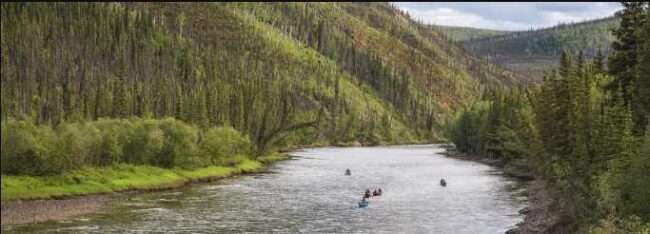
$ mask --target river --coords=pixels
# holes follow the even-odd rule
[[[2,233],[239,233],[245,232],[304,233],[452,233],[456,234],[503,233],[524,219],[517,211],[526,206],[525,197],[517,194],[521,184],[517,180],[506,177],[496,168],[475,162],[454,159],[437,154],[444,150],[435,145],[333,148],[316,148],[293,152],[294,158],[271,166],[266,173],[234,177],[214,182],[154,193],[128,194],[114,194],[110,208],[100,213],[82,216],[62,221],[51,221],[38,224],[3,226]],[[357,204],[366,188],[382,188],[384,192],[382,196],[371,198],[368,208],[358,208]],[[440,178],[445,178],[448,184],[445,188],[439,185]],[[347,167],[353,172],[351,176],[343,175]]]

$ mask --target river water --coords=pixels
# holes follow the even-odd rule
[[[437,154],[444,150],[435,145],[335,148],[318,148],[292,152],[295,158],[272,165],[266,173],[229,178],[212,183],[153,193],[113,195],[112,207],[101,213],[83,216],[61,221],[51,221],[37,224],[5,226],[2,233],[247,233],[451,233],[456,234],[503,233],[524,219],[517,211],[526,205],[525,197],[516,194],[521,182],[503,176],[498,169],[475,162],[453,159]],[[382,196],[371,198],[368,208],[358,208],[357,204],[366,188],[382,188],[384,192]],[[446,178],[447,186],[443,187],[438,183],[441,178]],[[353,172],[351,176],[343,175],[347,167]]]

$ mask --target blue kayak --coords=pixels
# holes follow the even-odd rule
[[[367,201],[362,201],[358,203],[359,207],[360,208],[364,208],[368,206],[369,204],[369,202]]]

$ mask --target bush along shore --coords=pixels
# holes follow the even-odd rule
[[[287,156],[271,153],[261,157],[252,156],[252,146],[249,140],[234,129],[227,127],[218,127],[201,130],[195,126],[172,119],[164,119],[158,120],[133,118],[135,119],[104,119],[80,123],[64,123],[55,128],[44,125],[35,125],[30,122],[10,119],[2,123],[2,176],[1,193],[3,202],[18,200],[61,198],[80,195],[97,194],[133,190],[156,190],[181,186],[190,182],[216,179],[238,174],[261,171],[265,164],[284,159]]]

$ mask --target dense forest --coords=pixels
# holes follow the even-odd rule
[[[614,40],[614,36],[610,32],[611,29],[616,28],[620,21],[617,17],[608,17],[606,18],[576,23],[562,24],[547,28],[532,30],[511,32],[489,37],[483,37],[465,41],[464,45],[470,50],[482,55],[489,55],[494,57],[503,56],[544,56],[559,57],[563,50],[571,53],[577,53],[581,51],[588,57],[592,57],[597,53],[599,49],[604,53],[609,52],[610,44]]]
[[[625,8],[616,15],[621,19],[620,26],[612,31],[616,38],[611,47],[612,52],[606,63],[600,55],[588,61],[582,53],[563,52],[557,69],[547,72],[542,83],[525,88],[488,90],[484,93],[482,99],[460,115],[450,129],[450,137],[460,151],[476,154],[505,161],[510,166],[519,167],[546,181],[548,186],[560,194],[554,202],[560,211],[562,223],[556,223],[545,231],[567,233],[647,233],[650,227],[650,133],[648,122],[650,115],[650,82],[648,70],[650,63],[650,11],[646,2],[634,3],[624,3]]]
[[[445,34],[451,38],[466,38],[459,41],[466,50],[491,63],[496,63],[516,72],[521,76],[536,81],[540,81],[544,75],[544,71],[549,69],[559,62],[560,55],[564,51],[573,54],[581,52],[587,58],[591,58],[600,54],[608,54],[615,36],[611,33],[611,29],[618,27],[620,21],[619,17],[609,17],[605,18],[576,23],[567,23],[547,28],[524,31],[505,32],[478,30],[467,28],[457,29],[453,27],[438,26],[432,28]]]
[[[198,150],[210,133],[218,135],[224,132],[210,129],[231,128],[250,143],[250,157],[267,154],[278,148],[296,145],[347,144],[357,141],[363,144],[398,143],[441,140],[443,127],[451,120],[452,115],[484,88],[516,84],[517,80],[512,73],[472,57],[388,3],[195,3],[191,4],[111,3],[2,3],[1,14],[2,69],[1,73],[2,173],[40,175],[72,170],[85,165],[108,165],[118,163],[150,164],[169,167],[187,165],[170,159],[163,163],[153,158],[173,150],[180,159],[198,157],[204,161],[212,157]],[[120,157],[129,150],[128,142],[140,141],[144,144],[156,144],[161,139],[166,139],[163,145],[135,160]],[[185,134],[196,142],[176,142],[173,134]],[[40,165],[51,160],[64,161],[71,165]],[[115,128],[129,128],[115,135],[104,133]],[[57,142],[80,144],[74,147],[62,146]]]
[[[433,25],[429,25],[433,30],[441,32],[450,40],[456,42],[464,42],[472,40],[475,40],[492,37],[507,34],[512,32],[506,31],[487,29],[475,28],[469,27],[451,26]]]

